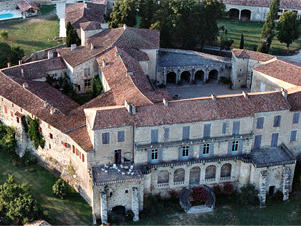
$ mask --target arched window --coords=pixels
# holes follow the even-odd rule
[[[158,175],[158,179],[157,183],[159,184],[164,183],[169,183],[169,172],[167,170],[163,170],[159,172]]]
[[[200,168],[198,167],[192,167],[190,171],[189,184],[199,184],[200,182]]]
[[[168,72],[170,73],[167,73],[166,81],[167,83],[171,83],[176,84],[176,73],[172,72]]]
[[[221,177],[231,177],[231,175],[232,165],[229,163],[224,164],[221,168]]]
[[[216,166],[212,165],[210,167],[209,165],[206,169],[205,175],[205,179],[214,179],[216,176]]]
[[[184,182],[185,178],[185,170],[181,168],[176,170],[175,169],[174,176],[174,182]]]

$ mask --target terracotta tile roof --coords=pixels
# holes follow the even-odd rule
[[[65,17],[66,25],[69,21],[75,29],[80,29],[80,23],[91,21],[94,21],[102,23],[104,20],[105,9],[105,5],[100,4],[88,3],[76,3],[72,4],[67,4],[66,7],[65,13]]]
[[[71,48],[65,48],[56,50],[64,60],[73,67],[85,62],[90,59],[98,56],[103,53],[107,50],[115,46],[126,49],[132,48],[139,49],[159,49],[160,37],[159,32],[154,30],[140,29],[133,28],[127,27],[126,29],[122,28],[111,29],[107,29],[91,37],[87,41],[88,45],[84,46],[77,47],[76,49],[71,51]],[[91,51],[90,44],[91,42],[94,47]],[[144,57],[145,60],[145,54]]]
[[[259,52],[252,51],[243,49],[233,49],[232,51],[234,55],[238,58],[243,58],[250,59],[262,62],[266,62],[272,60],[272,59],[276,59],[276,57],[268,54],[266,54]]]
[[[254,70],[275,78],[286,82],[297,86],[301,86],[301,67],[296,65],[297,64],[292,64],[281,60],[277,60],[272,62],[258,66],[253,69]]]
[[[102,129],[106,128],[133,125],[138,127],[158,125],[195,122],[200,121],[208,121],[221,119],[245,117],[252,116],[258,112],[265,112],[274,111],[289,110],[290,106],[287,100],[282,95],[280,92],[268,92],[264,93],[250,93],[247,100],[242,95],[220,96],[214,101],[210,98],[199,98],[175,101],[170,101],[167,108],[161,103],[137,107],[135,115],[129,114],[125,108],[126,107],[112,108],[109,107],[96,109],[96,114],[94,124],[94,129]]]
[[[92,0],[92,3],[98,4],[102,4],[106,6],[107,6],[108,2],[108,0]]]
[[[83,148],[83,150],[88,151],[92,151],[94,148],[92,144],[88,133],[86,125],[81,127],[65,133],[70,136],[77,144]]]
[[[48,72],[58,70],[63,70],[67,68],[61,57],[55,57],[55,58],[37,61],[15,66],[9,68],[3,69],[2,70],[5,74],[9,76],[13,76],[30,80],[46,77]],[[21,69],[23,69],[24,75],[24,77],[22,76]]]
[[[90,21],[86,22],[80,23],[80,27],[85,31],[90,30],[99,30],[103,27],[101,27],[101,23],[99,22],[93,21]]]
[[[133,48],[130,48],[126,49],[122,49],[125,51],[132,57],[139,61],[149,61],[149,59],[148,55],[144,52],[138,50],[138,49]]]
[[[224,5],[225,4],[238,5],[248,6],[261,7],[269,7],[272,1],[273,0],[223,0]],[[299,0],[281,0],[280,3],[280,8],[285,9],[301,9],[301,1]]]
[[[294,111],[300,111],[301,109],[301,87],[298,87],[288,90],[288,100],[291,106],[291,110]]]
[[[18,8],[23,12],[25,12],[29,10],[30,9],[39,10],[39,8],[37,4],[37,3],[27,0],[22,0],[18,3],[17,4]]]

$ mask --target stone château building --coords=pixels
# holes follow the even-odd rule
[[[232,50],[232,59],[228,59],[191,51],[160,49],[160,35],[158,31],[125,27],[103,30],[87,38],[82,46],[58,49],[57,53],[49,52],[48,59],[8,67],[0,71],[0,122],[15,128],[18,141],[18,151],[21,156],[30,149],[49,169],[54,169],[78,191],[92,207],[94,219],[101,219],[106,224],[108,215],[115,207],[121,206],[134,212],[134,220],[139,220],[139,213],[143,208],[143,200],[146,195],[153,194],[167,195],[169,190],[180,190],[185,187],[205,184],[209,186],[226,183],[231,183],[237,188],[250,183],[258,188],[261,203],[265,204],[266,194],[278,191],[284,192],[284,199],[288,199],[292,184],[297,156],[300,152],[301,138],[300,132],[301,126],[300,116],[301,106],[301,66],[280,60],[273,56],[245,50]],[[67,75],[77,93],[85,93],[91,91],[91,80],[95,75],[100,77],[105,92],[89,102],[81,106],[76,103],[46,82],[47,76],[59,78]],[[187,88],[207,89],[212,83],[220,89],[221,85],[217,83],[222,77],[230,79],[236,91],[242,87],[248,87],[253,92],[217,95],[210,91],[206,95],[192,98],[176,99],[169,92],[169,86],[180,87],[170,83],[184,84]],[[45,148],[34,149],[22,126],[21,119],[27,115],[40,119],[40,129],[46,141]],[[157,88],[167,85],[167,89]]]

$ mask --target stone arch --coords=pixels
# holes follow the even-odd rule
[[[169,72],[168,74],[167,72],[166,79],[166,83],[172,84],[176,84],[177,78],[177,76],[175,72]]]
[[[115,206],[113,207],[111,212],[118,214],[125,215],[126,211],[126,210],[125,206],[119,205],[120,206]]]
[[[208,77],[208,79],[212,81],[217,80],[218,80],[218,74],[219,74],[217,70],[215,69],[214,69],[210,71]]]
[[[224,164],[221,168],[221,177],[231,177],[232,165],[229,163]]]
[[[197,72],[196,70],[195,77],[195,82],[198,83],[202,83],[204,80],[204,75],[205,75],[203,70],[198,70]]]
[[[189,184],[199,184],[200,182],[200,167],[194,167],[190,169]]]
[[[180,169],[176,169],[174,172],[174,182],[184,182],[185,178],[185,170],[182,168],[178,168]]]
[[[158,175],[158,179],[157,183],[159,184],[164,183],[169,183],[169,172],[166,170],[163,170],[159,171]]]
[[[231,8],[228,13],[230,19],[235,20],[239,20],[239,16],[240,12],[239,9],[233,8]]]
[[[190,81],[191,73],[188,71],[183,71],[181,74],[181,79],[180,79],[182,83],[189,83]]]
[[[241,20],[244,21],[250,21],[251,19],[251,11],[247,9],[245,9],[241,11]]]
[[[211,165],[207,167],[205,173],[205,179],[212,179],[216,177],[216,166],[212,165]]]

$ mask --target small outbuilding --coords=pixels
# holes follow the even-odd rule
[[[37,3],[29,0],[22,0],[18,3],[17,4],[17,9],[19,9],[23,12],[22,13],[23,18],[25,18],[39,15],[40,13],[40,9]]]

